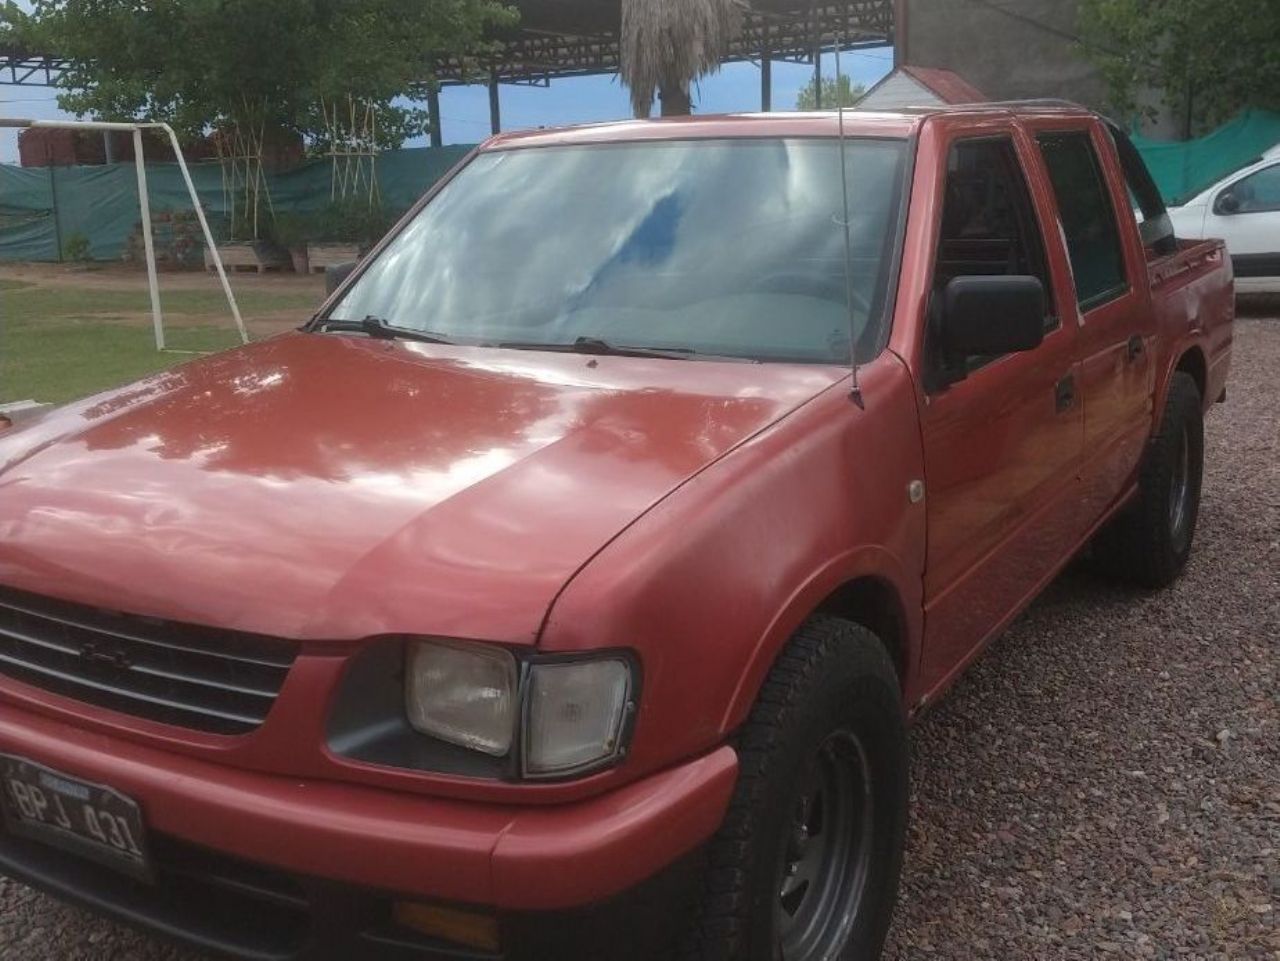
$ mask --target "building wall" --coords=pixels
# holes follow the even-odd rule
[[[1092,65],[1078,53],[1071,38],[1076,32],[1078,0],[905,0],[906,30],[905,64],[952,69],[996,100],[1056,97],[1078,101],[1096,109],[1104,106],[1105,88]]]
[[[858,108],[862,110],[881,110],[890,111],[904,107],[925,105],[932,106],[942,104],[942,100],[913,79],[903,73],[899,72],[891,75],[875,87],[868,95],[858,102]]]
[[[134,162],[134,146],[132,134],[128,132],[102,132],[63,128],[34,127],[21,130],[18,136],[20,166],[27,167],[103,165],[109,162]],[[148,161],[173,162],[175,158],[168,138],[161,133],[149,131],[144,133],[144,154]],[[217,157],[212,144],[208,139],[184,145],[184,157],[189,162],[208,160]],[[299,142],[292,166],[302,162],[302,150]],[[108,158],[108,138],[110,142],[110,158]]]
[[[1106,107],[1106,87],[1094,66],[1085,58],[1076,41],[1079,0],[898,0],[898,56],[903,64],[952,69],[994,99],[1063,98],[1103,111]],[[1181,128],[1176,117],[1162,116],[1157,122],[1143,125],[1148,136],[1177,138]]]

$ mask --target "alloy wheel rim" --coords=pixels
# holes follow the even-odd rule
[[[783,961],[823,961],[834,956],[848,939],[866,888],[871,863],[874,836],[870,766],[863,743],[849,731],[838,731],[826,737],[793,795],[792,812],[783,841],[776,900],[777,939]]]

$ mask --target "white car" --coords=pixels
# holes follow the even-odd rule
[[[1280,144],[1265,154],[1262,159],[1224,178],[1183,205],[1169,211],[1177,236],[1189,239],[1220,238],[1225,240],[1234,265],[1237,291],[1244,293],[1280,293]]]

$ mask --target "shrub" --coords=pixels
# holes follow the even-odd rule
[[[62,253],[65,260],[76,262],[88,262],[92,260],[91,245],[87,236],[79,230],[69,235],[64,241]]]
[[[308,242],[316,239],[317,230],[316,215],[307,213],[279,212],[273,218],[269,232],[270,239],[284,248],[291,249],[304,246]]]
[[[320,241],[354,243],[364,247],[371,246],[379,240],[392,224],[392,217],[379,205],[370,203],[366,200],[335,201],[316,215],[316,235],[310,239]]]

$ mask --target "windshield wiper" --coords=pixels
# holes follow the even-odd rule
[[[555,352],[576,353],[592,355],[607,355],[687,360],[699,353],[689,348],[658,348],[618,345],[597,337],[580,336],[570,343],[520,342],[501,342],[496,346],[507,349],[540,350]]]
[[[433,332],[393,326],[384,319],[372,315],[368,315],[359,321],[340,319],[326,319],[320,322],[316,329],[323,331],[347,331],[362,332],[375,339],[403,339],[436,344],[453,344],[454,341]]]

